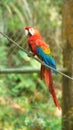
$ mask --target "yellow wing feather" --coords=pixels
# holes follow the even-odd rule
[[[50,54],[50,48],[46,48],[48,49],[43,50],[45,54]]]
[[[48,55],[51,53],[50,50],[49,45],[45,44],[45,43],[42,39],[42,41],[39,39],[36,40],[36,45],[39,46],[40,44],[40,46],[43,50],[44,53]]]

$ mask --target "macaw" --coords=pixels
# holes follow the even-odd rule
[[[55,69],[56,69],[56,66],[55,61],[51,54],[50,50],[49,45],[45,43],[45,42],[41,36],[38,30],[39,29],[34,28],[36,27],[27,26],[26,28],[25,26],[25,35],[29,36],[28,37],[28,44],[31,51],[33,52],[34,56],[37,55],[42,61],[43,62],[44,62],[48,65]],[[56,96],[56,92],[55,91],[53,82],[52,73],[51,69],[47,69],[44,65],[41,65],[41,79],[44,79],[47,87],[48,87],[53,99],[55,104],[60,111],[61,106],[60,108],[60,106],[58,100]]]

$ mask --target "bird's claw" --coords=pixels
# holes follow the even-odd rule
[[[42,65],[46,64],[44,63],[46,62],[42,61]]]
[[[35,55],[31,52],[29,52],[28,55],[28,57],[33,57]]]

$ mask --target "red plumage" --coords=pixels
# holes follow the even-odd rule
[[[60,111],[61,108],[59,104],[58,100],[56,96],[56,93],[54,87],[52,76],[51,70],[50,69],[46,69],[45,66],[41,66],[41,78],[44,79],[45,79],[46,85],[48,88],[51,94],[55,104],[58,108]]]
[[[27,27],[24,29],[28,31],[28,44],[31,50],[34,54],[35,55],[36,55],[40,58],[41,58],[42,61],[44,61],[43,57],[39,55],[36,48],[37,46],[41,48],[43,49],[41,50],[48,50],[49,50],[49,46],[45,43],[43,39],[40,35],[39,31],[35,28],[31,27]],[[48,88],[53,98],[55,104],[58,108],[60,111],[61,108],[59,104],[58,100],[56,96],[56,92],[55,91],[52,77],[52,73],[50,69],[47,69],[45,66],[41,65],[41,79],[44,79],[46,83],[46,85]],[[43,51],[44,55],[45,55],[44,51]],[[33,35],[30,34],[34,33],[33,34]]]

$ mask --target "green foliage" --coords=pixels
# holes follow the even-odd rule
[[[14,102],[14,103],[8,101],[3,103],[0,103],[0,108],[2,112],[0,114],[0,121],[3,123],[0,125],[0,129],[3,128],[7,129],[16,130],[20,129],[23,130],[23,129],[27,130],[31,130],[38,129],[38,128],[44,130],[44,129],[47,130],[49,129],[52,130],[50,129],[55,130],[61,130],[61,121],[60,117],[54,117],[54,114],[53,116],[53,120],[52,117],[52,112],[47,114],[48,113],[45,113],[49,111],[49,107],[46,111],[42,106],[42,101],[41,104],[37,105],[35,101],[35,103],[34,107],[32,103],[30,103],[28,104],[29,101],[28,98],[24,97],[22,97],[17,99]],[[16,103],[17,101],[18,103],[18,104]],[[45,104],[46,106],[46,103]]]
[[[5,130],[57,130],[61,130],[61,117],[54,114],[56,110],[51,97],[45,86],[44,82],[39,78],[41,74],[32,73],[34,74],[28,73],[30,74],[4,74],[0,75],[0,129]],[[62,65],[62,56],[61,39],[61,35],[60,31],[61,25],[61,17],[60,10],[61,2],[60,0],[56,1],[52,0],[40,0],[42,1],[34,0],[36,1],[30,0],[22,0],[24,1],[18,0],[2,0],[0,3],[1,4],[0,17],[2,27],[0,26],[1,27],[1,31],[4,32],[11,38],[23,47],[27,49],[27,44],[26,46],[27,41],[25,37],[24,36],[24,31],[23,33],[24,26],[31,25],[37,26],[40,31],[46,42],[49,44],[55,58],[57,62],[57,65],[61,67]],[[20,67],[21,68],[26,67],[30,67],[35,68],[40,67],[40,64],[37,62],[28,57],[26,54],[19,50],[5,38],[0,36],[0,67],[9,68],[15,67],[14,68]],[[56,81],[56,77],[54,77],[55,81],[55,86],[61,86],[60,82],[62,77],[58,76]],[[58,90],[60,94],[61,95],[61,91],[59,90]],[[62,97],[60,96],[59,96],[60,99]]]

